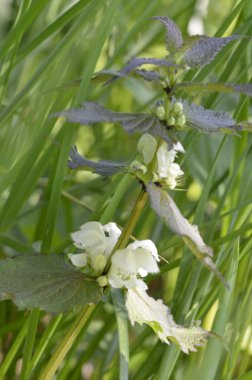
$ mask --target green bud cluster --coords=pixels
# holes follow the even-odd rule
[[[175,102],[171,107],[170,114],[170,116],[167,121],[169,126],[175,126],[182,129],[185,126],[186,120],[185,116],[183,112],[183,104],[179,102]]]
[[[163,102],[158,102],[158,103],[155,108],[155,113],[159,119],[160,120],[165,120],[169,126],[174,127],[178,127],[176,128],[181,129],[185,126],[186,120],[185,116],[183,112],[183,104],[180,102],[176,102],[172,105],[170,103],[166,110]]]

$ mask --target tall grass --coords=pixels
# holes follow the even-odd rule
[[[61,124],[48,116],[52,113],[79,104],[86,99],[95,100],[111,109],[125,111],[139,111],[158,96],[158,88],[136,79],[121,80],[111,86],[103,87],[90,81],[93,71],[103,68],[119,68],[133,56],[164,55],[164,33],[160,26],[149,20],[153,15],[166,15],[174,19],[185,33],[190,19],[196,12],[196,0],[118,1],[80,0],[76,2],[61,0],[24,0],[0,5],[6,7],[6,16],[0,14],[0,69],[0,147],[0,206],[0,254],[2,258],[14,253],[25,254],[34,252],[39,246],[42,252],[67,253],[71,250],[70,233],[86,222],[92,220],[114,221],[123,226],[126,222],[140,188],[130,177],[106,179],[87,173],[75,173],[66,168],[69,147],[74,142],[80,151],[90,158],[101,158],[131,161],[134,157],[138,135],[127,136],[119,126],[80,127],[67,123]],[[124,315],[115,314],[112,299],[107,299],[98,306],[87,323],[80,328],[57,372],[56,379],[119,379],[119,353],[127,339],[120,332],[129,333],[129,379],[187,380],[204,379],[246,380],[252,378],[251,369],[252,302],[251,263],[252,200],[251,137],[244,133],[242,137],[217,135],[206,136],[191,132],[183,135],[182,140],[187,149],[183,167],[186,177],[183,192],[174,192],[173,196],[183,213],[198,224],[206,242],[214,248],[215,260],[232,287],[230,292],[189,253],[180,239],[172,235],[147,206],[144,210],[133,233],[138,238],[149,238],[156,242],[160,253],[169,263],[162,268],[162,275],[150,280],[150,292],[165,300],[170,307],[177,323],[187,324],[191,319],[201,319],[205,328],[214,332],[206,347],[186,357],[175,345],[167,346],[159,342],[149,328],[130,327]],[[8,300],[0,303],[0,379],[37,379],[48,366],[50,358],[68,335],[76,318],[75,313],[54,317],[37,310],[22,313]],[[251,42],[243,40],[226,47],[214,63],[187,76],[200,81],[215,80],[235,82],[251,82]],[[252,35],[252,8],[249,0],[220,2],[210,0],[205,21],[206,31],[220,36],[233,33]],[[251,113],[251,103],[242,96],[213,94],[199,100],[206,106],[229,111],[239,120],[247,119]],[[127,369],[121,367],[121,379],[127,378]],[[80,78],[79,86],[68,85]]]

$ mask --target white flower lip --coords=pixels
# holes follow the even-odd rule
[[[74,266],[78,267],[82,267],[86,266],[87,262],[87,254],[85,253],[82,253],[78,254],[68,254],[68,257]]]
[[[159,148],[157,152],[157,176],[167,184],[172,189],[176,187],[177,183],[177,178],[182,176],[184,173],[180,168],[178,164],[174,162],[176,155],[177,150],[183,148],[181,144],[177,146],[175,146],[176,149],[169,150],[167,149],[167,145],[164,141]]]
[[[115,265],[116,267],[126,271],[132,274],[138,274],[142,269],[146,273],[145,276],[149,273],[155,273],[159,271],[157,264],[155,259],[150,252],[142,248],[131,249],[128,247],[118,251],[113,255],[112,260],[112,266]]]
[[[106,239],[102,226],[99,222],[88,222],[81,226],[79,231],[75,232],[71,234],[72,239],[77,247],[81,249],[84,249],[88,252],[96,253],[97,254],[105,252],[106,246]]]
[[[159,261],[157,250],[154,243],[150,240],[144,240],[142,241],[136,241],[128,245],[127,248],[116,251],[112,258],[111,267],[109,271],[108,276],[109,282],[111,286],[117,288],[121,287],[125,287],[129,289],[137,287],[147,289],[147,285],[137,276],[144,277],[149,273],[155,273],[160,272],[156,261]]]
[[[143,248],[152,253],[152,255],[155,259],[156,261],[160,261],[158,254],[157,249],[155,245],[151,240],[147,239],[147,240],[136,241],[128,245],[128,249],[129,248],[135,249],[140,247]]]
[[[120,229],[116,225],[115,223],[109,223],[103,226],[98,222],[88,222],[81,226],[79,231],[72,233],[71,236],[75,246],[86,251],[92,255],[102,254],[109,255],[112,251],[121,233]],[[105,235],[107,232],[108,236]]]

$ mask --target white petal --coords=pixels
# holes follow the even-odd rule
[[[159,268],[155,259],[150,252],[143,249],[143,248],[139,248],[135,250],[134,251],[132,251],[136,253],[136,257],[138,269],[138,273],[142,276],[143,273],[145,276],[149,273],[157,273],[159,272]]]
[[[121,230],[119,229],[115,223],[111,222],[103,226],[103,231],[108,233],[109,236],[106,236],[106,241],[107,247],[106,245],[105,255],[108,256],[113,250],[121,234]]]
[[[173,162],[176,156],[176,152],[173,150],[168,151],[167,149],[167,145],[166,143],[162,143],[162,144],[159,148],[157,154],[157,159],[158,167],[157,171],[160,177],[163,178],[167,177],[168,175],[167,171],[169,167]]]
[[[73,240],[75,245],[79,248],[85,248],[90,254],[95,256],[99,254],[103,254],[105,252],[107,245],[106,238],[102,226],[99,222],[88,222],[80,227],[80,230],[71,234]]]
[[[148,273],[157,273],[159,270],[155,259],[150,252],[142,248],[132,249],[126,248],[122,250],[119,250],[113,255],[112,260],[112,267],[114,264],[117,268],[121,268],[125,272],[132,273],[130,274],[135,274],[139,273],[140,275],[139,269],[142,269]]]
[[[185,150],[182,144],[178,141],[173,145],[173,149],[178,152],[185,153]]]
[[[139,268],[138,272],[141,277],[146,277],[148,274],[149,273],[145,270],[141,268]]]
[[[122,288],[124,285],[123,281],[120,277],[115,275],[115,276],[110,274],[109,272],[108,276],[108,280],[110,285],[114,288]]]
[[[132,277],[128,280],[124,280],[123,282],[125,287],[128,289],[140,288],[145,290],[148,289],[147,285],[145,284],[143,280],[139,279],[138,280],[136,276],[130,276]]]
[[[174,177],[175,179],[179,176],[181,176],[185,173],[180,169],[180,167],[177,163],[173,163],[168,167],[167,174],[168,174],[168,178],[170,177]]]
[[[112,258],[112,267],[114,266],[121,269],[126,272],[133,274],[137,274],[138,272],[138,264],[136,256],[135,251],[125,248],[126,249],[118,250],[116,251]]]
[[[169,344],[168,338],[172,338],[180,347],[183,352],[188,353],[189,350],[194,351],[196,350],[196,346],[202,346],[206,341],[209,333],[201,328],[198,324],[191,325],[188,327],[180,326],[175,323],[168,307],[164,305],[162,300],[156,300],[151,297],[141,288],[128,290],[126,298],[126,307],[128,311],[129,317],[132,324],[136,322],[141,325],[144,323],[150,325],[161,340],[166,343]]]
[[[68,257],[74,266],[78,267],[82,267],[86,266],[87,262],[87,254],[85,253],[82,253],[78,254],[68,254]]]
[[[130,244],[129,244],[127,248],[135,249],[140,247],[150,252],[156,260],[156,261],[160,261],[160,258],[159,260],[157,249],[155,245],[151,240],[147,239],[146,240],[136,241]]]

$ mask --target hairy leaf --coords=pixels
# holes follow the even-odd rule
[[[75,268],[69,263],[65,259],[63,255],[49,254],[51,255],[41,254],[35,254],[31,255],[22,255],[0,261],[0,296],[2,299],[7,298],[11,298],[16,305],[21,309],[39,308],[44,310],[49,313],[57,314],[69,311],[83,306],[90,303],[96,303],[99,301],[101,294],[100,288],[95,280],[87,279],[84,274]]]
[[[190,67],[201,67],[210,63],[223,48],[232,41],[236,40],[244,36],[234,35],[227,37],[221,38],[204,36],[200,37],[194,42],[193,46],[186,51],[183,57],[184,63]]]
[[[144,323],[148,324],[155,332],[162,341],[169,344],[169,338],[180,347],[182,351],[188,354],[189,351],[196,351],[196,347],[204,345],[209,335],[208,331],[204,330],[197,323],[191,324],[189,327],[177,325],[174,320],[169,308],[165,305],[164,305],[162,300],[156,300],[148,295],[144,289],[141,288],[131,289],[127,291],[126,302],[126,307],[128,311],[130,321],[134,325],[135,321],[141,325]]]
[[[135,69],[144,65],[151,64],[149,65],[160,66],[165,66],[170,67],[179,68],[182,66],[176,64],[172,61],[169,61],[165,59],[148,58],[142,57],[138,57],[140,58],[134,58],[128,62],[128,64],[119,71],[118,72],[115,76],[106,82],[106,84],[108,84],[114,81],[120,77],[125,76],[129,74]]]
[[[95,162],[87,159],[79,154],[76,146],[73,146],[70,151],[69,154],[70,159],[68,162],[68,166],[72,169],[81,169],[83,170],[92,169],[92,171],[102,176],[108,176],[116,174],[116,173],[125,171],[127,167],[127,165],[128,164],[109,161],[104,161],[102,160],[98,162]]]
[[[140,67],[144,65],[149,64],[157,66],[162,66],[175,67],[179,66],[174,63],[174,62],[166,60],[167,59],[162,59],[150,58],[141,57],[137,58],[134,58],[121,70],[120,71],[121,74],[127,74],[131,72],[134,69],[138,67]]]
[[[213,132],[222,131],[226,132],[229,131],[234,133],[244,128],[240,127],[242,126],[237,125],[235,120],[230,117],[228,113],[219,111],[220,112],[215,112],[198,105],[194,104],[189,104],[186,102],[182,101],[183,107],[183,111],[186,118],[186,124],[190,127],[199,131],[210,133]]]
[[[152,71],[148,71],[143,69],[141,70],[135,70],[135,74],[136,74],[142,77],[147,81],[151,82],[152,81],[158,81],[162,79],[162,77],[158,72]]]
[[[92,76],[92,78],[91,78],[93,82],[106,82],[115,77],[126,77],[124,76],[126,75],[121,72],[115,70],[109,69],[105,70],[102,70],[98,72],[95,72]]]
[[[96,103],[88,102],[84,102],[82,109],[71,109],[58,113],[51,115],[54,116],[65,116],[70,122],[84,124],[93,124],[97,122],[110,122],[117,123],[121,124],[127,133],[131,133],[139,131],[143,133],[147,132],[155,136],[160,136],[169,143],[171,142],[169,137],[167,134],[164,126],[158,118],[154,115],[149,114],[131,113],[121,113],[112,111],[105,108]]]
[[[156,16],[151,18],[154,20],[157,20],[161,22],[165,27],[167,32],[166,35],[166,45],[169,52],[172,53],[176,52],[182,45],[183,44],[183,40],[181,32],[177,25],[170,18],[163,16]]]
[[[147,185],[147,190],[150,196],[151,204],[152,207],[156,212],[164,221],[168,225],[172,231],[182,237],[186,244],[195,256],[202,261],[204,265],[210,269],[223,283],[227,287],[229,287],[222,275],[217,269],[213,261],[212,262],[213,253],[212,249],[206,245],[202,238],[200,234],[197,226],[190,224],[188,220],[183,217],[175,203],[171,197],[163,189],[159,187],[154,184]]]
[[[200,93],[206,92],[209,93],[210,91],[215,92],[221,92],[230,93],[235,92],[244,94],[248,96],[252,97],[252,84],[248,83],[249,84],[239,84],[235,85],[227,83],[209,83],[203,84],[205,83],[189,82],[184,82],[176,84],[171,91],[174,92],[181,90],[184,90],[185,92]]]

